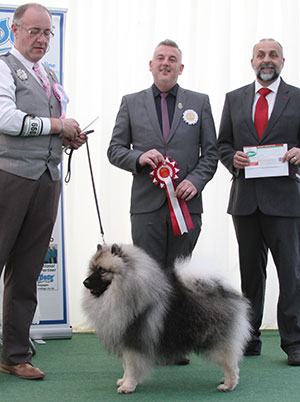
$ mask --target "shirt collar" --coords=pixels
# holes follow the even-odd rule
[[[174,96],[175,97],[177,96],[178,86],[179,88],[178,84],[175,84],[175,86],[171,88],[168,92],[170,94]],[[154,95],[154,97],[155,97],[159,96],[161,92],[154,83],[152,86],[152,87]]]
[[[10,51],[10,53],[16,57],[24,66],[30,70],[32,70],[34,63],[25,58],[14,46]]]
[[[274,93],[277,94],[279,86],[281,81],[280,77],[278,77],[274,82],[267,87],[269,89]],[[256,79],[255,84],[255,93],[257,93],[263,87]]]

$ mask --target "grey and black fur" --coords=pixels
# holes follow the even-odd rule
[[[180,261],[175,268],[175,274],[169,275],[163,272],[155,261],[142,250],[131,245],[98,246],[97,252],[90,261],[88,277],[84,282],[86,288],[83,301],[84,310],[104,346],[109,352],[122,358],[125,376],[117,382],[119,393],[131,393],[142,380],[148,375],[155,364],[167,364],[182,357],[186,353],[195,352],[220,365],[224,372],[224,378],[218,387],[219,391],[232,391],[238,383],[239,375],[238,363],[242,358],[244,349],[250,337],[249,310],[248,301],[239,293],[215,280],[209,279],[184,278],[184,272],[180,274]]]

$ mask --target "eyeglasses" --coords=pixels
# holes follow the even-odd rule
[[[18,25],[20,28],[25,30],[30,36],[38,38],[42,36],[43,34],[46,39],[50,39],[50,38],[54,37],[54,33],[52,30],[48,29],[47,29],[43,31],[41,29],[37,28],[31,28],[27,29],[20,25]]]

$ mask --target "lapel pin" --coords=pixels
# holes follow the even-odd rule
[[[24,81],[28,79],[27,73],[22,69],[17,69],[16,72],[17,75],[20,80]]]

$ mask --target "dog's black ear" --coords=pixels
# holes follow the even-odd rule
[[[99,243],[97,246],[97,251],[101,251],[102,249],[102,247]]]
[[[121,251],[122,252],[120,247],[116,244],[113,244],[111,247],[111,253],[117,255],[121,255]]]

